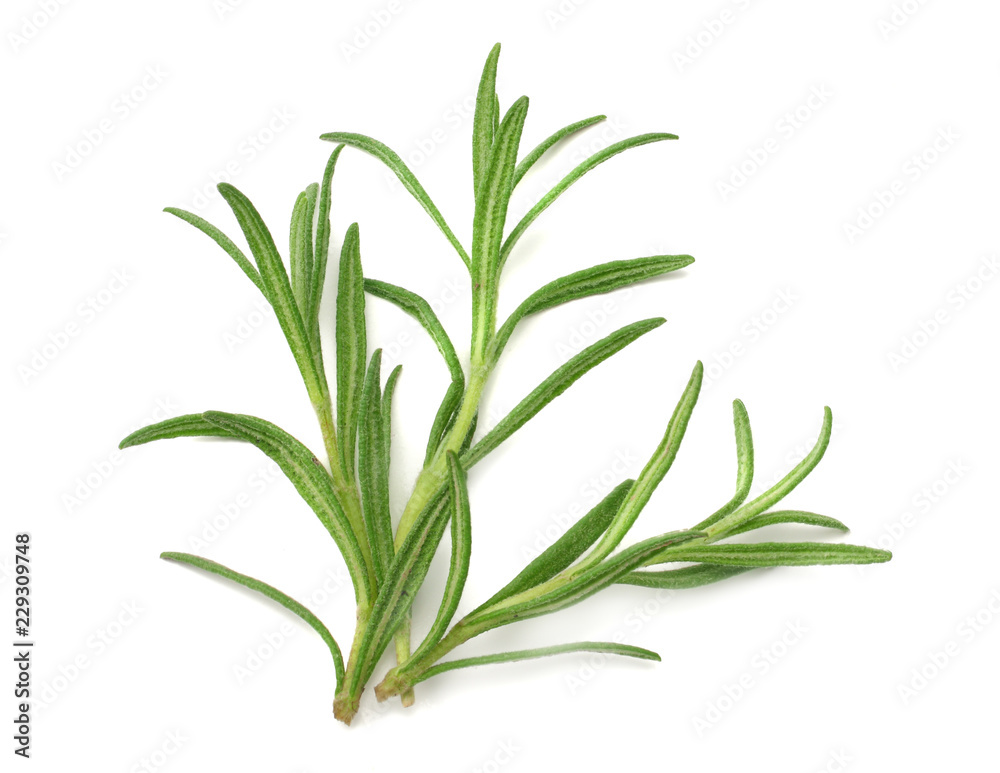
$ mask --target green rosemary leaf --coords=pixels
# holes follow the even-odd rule
[[[364,285],[361,262],[358,225],[354,223],[350,226],[345,237],[341,255],[336,315],[337,395],[337,428],[341,469],[349,480],[354,478],[355,447],[360,399],[364,381],[367,356]]]
[[[413,655],[413,660],[421,657],[443,637],[456,611],[464,590],[469,568],[471,553],[471,515],[466,475],[454,453],[450,451],[447,453],[452,511],[451,518],[451,532],[452,548],[449,572],[438,613],[423,642]]]
[[[832,431],[832,413],[829,407],[825,407],[823,423],[818,440],[813,448],[798,465],[770,489],[732,513],[712,524],[706,530],[710,536],[717,539],[720,535],[725,534],[744,521],[767,511],[794,489],[818,464],[822,458],[828,445]]]
[[[680,545],[693,539],[704,537],[704,533],[692,531],[676,531],[645,540],[622,551],[593,566],[581,568],[568,576],[556,576],[546,584],[507,598],[497,604],[466,616],[463,622],[471,629],[479,633],[504,625],[558,611],[580,602],[612,584],[638,567],[650,556],[660,552],[670,545]]]
[[[397,154],[382,143],[369,137],[357,133],[335,132],[322,135],[320,139],[349,145],[372,155],[378,159],[397,175],[404,186],[421,205],[442,231],[467,266],[471,265],[468,255],[421,184]]]
[[[461,458],[465,456],[471,446],[474,437],[478,423],[479,412],[477,411],[473,416],[469,429],[459,449],[459,457]]]
[[[199,437],[203,436],[233,438],[231,433],[205,420],[201,414],[189,414],[165,420],[136,430],[121,441],[118,448],[123,449],[158,440],[182,437]]]
[[[291,223],[289,244],[290,250],[291,283],[294,296],[305,324],[309,321],[309,308],[313,284],[313,221],[315,216],[316,194],[316,187],[314,183],[299,195],[294,206]]]
[[[676,590],[693,588],[727,579],[751,570],[752,567],[708,564],[699,564],[694,566],[678,569],[658,571],[632,571],[619,579],[617,583],[662,589]]]
[[[440,447],[441,443],[453,424],[464,394],[464,381],[452,381],[445,393],[432,425],[425,451],[424,466],[428,465]]]
[[[319,337],[319,313],[326,277],[331,231],[330,213],[331,205],[332,180],[338,158],[345,146],[342,144],[337,146],[331,154],[324,171],[317,204],[317,214],[315,230],[314,264],[309,298],[308,311],[305,315],[307,331],[313,339],[315,349],[320,352]]]
[[[358,473],[363,511],[369,543],[372,549],[376,579],[381,584],[393,554],[393,540],[389,501],[389,466],[386,452],[388,448],[385,430],[380,390],[380,370],[382,349],[378,349],[373,354],[365,379],[360,408],[360,421],[358,431]]]
[[[493,98],[493,134],[495,138],[499,128],[501,112],[499,97],[497,93],[494,93]]]
[[[488,162],[494,138],[497,109],[496,82],[498,61],[501,44],[497,43],[490,52],[485,63],[478,88],[472,131],[472,163],[474,182],[474,195],[478,193]]]
[[[570,274],[547,284],[527,298],[511,315],[496,334],[490,348],[490,362],[496,363],[515,327],[526,317],[567,302],[609,292],[683,268],[694,262],[694,258],[688,255],[663,255],[627,260],[613,261]]]
[[[168,207],[163,210],[194,226],[210,237],[229,254],[248,277],[267,298],[267,293],[259,273],[256,268],[234,242],[219,229],[199,216],[181,209],[172,207]]]
[[[495,329],[500,247],[512,188],[512,182],[520,139],[528,107],[528,97],[521,97],[510,108],[500,124],[478,192],[473,223],[471,259],[471,271],[473,282],[473,339],[472,352],[474,361],[484,354]]]
[[[336,641],[328,629],[316,615],[303,605],[272,586],[254,578],[237,572],[211,560],[185,553],[173,552],[163,552],[160,557],[167,560],[183,563],[225,578],[257,592],[275,601],[302,619],[318,633],[327,645],[333,658],[338,689],[344,679],[345,669],[342,653]]]
[[[387,379],[382,396],[382,411],[383,431],[385,446],[384,453],[387,467],[390,463],[391,434],[392,416],[392,400],[398,378],[402,369],[402,365],[397,365],[392,371]]]
[[[418,322],[431,337],[445,361],[453,381],[464,382],[464,372],[452,341],[429,303],[419,295],[396,285],[377,280],[366,278],[364,282],[364,290],[372,295],[395,305]]]
[[[748,415],[744,404],[739,400],[733,400],[733,413],[737,452],[737,475],[736,490],[733,497],[720,509],[694,527],[698,529],[705,529],[735,511],[744,501],[749,493],[752,483],[754,471],[754,456],[752,436]]]
[[[206,420],[236,437],[251,443],[276,462],[331,535],[345,559],[353,581],[358,603],[367,603],[373,597],[368,568],[371,564],[371,555],[364,552],[367,545],[363,523],[352,523],[336,497],[330,475],[308,448],[288,433],[267,421],[252,416],[209,411],[202,414]]]
[[[217,188],[234,212],[254,256],[265,288],[265,294],[273,308],[302,375],[314,405],[323,401],[328,393],[325,377],[317,371],[311,345],[283,263],[270,233],[256,209],[246,196],[230,184],[220,183]]]
[[[785,511],[775,511],[752,517],[742,522],[737,526],[726,531],[725,537],[732,536],[776,524],[791,523],[809,525],[839,530],[846,533],[850,529],[840,521],[834,518],[804,511],[787,510]]]
[[[660,662],[661,658],[656,652],[636,646],[607,642],[581,642],[575,643],[500,653],[484,656],[474,657],[443,662],[429,668],[411,682],[415,684],[442,673],[458,669],[500,663],[514,662],[568,653],[591,652],[617,655]]]
[[[682,545],[665,552],[670,561],[687,561],[746,567],[798,566],[832,564],[864,564],[885,562],[891,559],[891,552],[859,545],[830,543],[810,543],[763,542],[748,544],[707,544],[688,546]]]
[[[672,465],[680,446],[700,391],[703,374],[703,365],[699,360],[694,368],[688,383],[674,411],[660,444],[642,471],[621,505],[612,522],[593,551],[582,561],[581,566],[592,566],[609,555],[625,536]]]
[[[530,169],[548,150],[561,141],[580,131],[606,119],[606,115],[599,115],[590,118],[584,119],[564,127],[551,135],[544,140],[522,159],[515,169],[513,183],[515,187]]]
[[[571,565],[605,532],[633,484],[634,480],[626,480],[618,486],[536,558],[509,583],[474,611],[479,611],[549,580]]]
[[[613,355],[640,337],[663,324],[666,320],[662,318],[652,318],[627,325],[580,352],[559,368],[526,397],[467,452],[461,460],[467,470],[497,447],[588,371]]]
[[[605,161],[620,153],[632,148],[658,141],[678,139],[677,135],[662,133],[650,133],[620,141],[596,153],[577,166],[549,191],[520,221],[509,234],[501,249],[500,258],[501,269],[513,247],[531,224],[546,209],[568,188],[587,173]]]

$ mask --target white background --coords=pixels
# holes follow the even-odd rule
[[[36,710],[32,761],[10,769],[190,770],[548,770],[561,769],[819,771],[987,769],[994,764],[1000,596],[995,495],[998,154],[996,4],[987,2],[576,2],[177,2],[157,4],[10,0],[3,9],[0,247],[4,270],[4,638],[11,635],[13,534],[32,532]],[[498,87],[503,107],[529,93],[526,149],[561,125],[603,111],[610,121],[561,147],[520,186],[512,207],[518,215],[586,154],[633,133],[671,130],[682,138],[625,153],[581,181],[532,227],[505,272],[501,316],[544,281],[607,259],[690,252],[698,262],[670,279],[565,306],[523,325],[485,398],[494,422],[578,347],[636,319],[662,315],[670,321],[588,375],[473,472],[474,558],[462,610],[469,611],[526,563],[533,545],[622,477],[635,476],[654,447],[697,358],[709,374],[679,459],[629,539],[691,525],[730,497],[734,471],[730,400],[743,398],[754,426],[759,483],[769,484],[799,459],[817,435],[824,403],[833,407],[836,433],[824,463],[784,504],[840,517],[854,528],[848,540],[893,549],[886,566],[772,570],[672,596],[620,585],[559,616],[506,628],[467,645],[465,654],[614,636],[661,652],[661,665],[576,656],[448,674],[420,686],[412,710],[366,698],[351,729],[332,719],[333,671],[328,652],[305,624],[263,599],[157,558],[159,550],[192,550],[268,581],[311,604],[347,648],[353,607],[344,567],[293,488],[252,447],[182,440],[114,453],[127,431],[170,413],[220,409],[265,416],[316,447],[320,436],[274,317],[257,313],[257,291],[210,240],[159,210],[168,204],[195,210],[236,236],[233,217],[212,189],[213,175],[235,161],[234,183],[255,201],[282,246],[295,194],[320,175],[331,146],[316,139],[325,130],[363,131],[405,156],[462,240],[469,241],[471,99],[485,55],[496,40],[503,41]],[[347,149],[335,174],[334,251],[349,223],[360,221],[365,272],[424,293],[467,354],[469,289],[460,261],[421,210],[374,159]],[[394,410],[394,491],[398,515],[447,376],[431,344],[388,304],[369,302],[369,340],[405,366]],[[443,580],[446,542],[415,613],[426,627]],[[3,688],[4,754],[9,760],[14,698]],[[804,527],[779,531],[774,538],[829,538]],[[73,156],[96,129],[98,147]]]

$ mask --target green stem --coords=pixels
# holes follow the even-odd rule
[[[359,604],[357,611],[357,618],[355,632],[344,678],[334,700],[333,710],[335,717],[349,726],[358,709],[360,700],[360,694],[364,686],[357,686],[354,676],[361,653],[361,645],[370,616],[370,606],[366,604]]]
[[[332,404],[327,394],[325,401],[321,398],[313,403],[320,426],[328,459],[335,492],[361,550],[373,595],[377,592],[377,586],[372,552],[363,518],[359,493],[356,485],[346,479],[339,463],[336,429],[332,411]]]

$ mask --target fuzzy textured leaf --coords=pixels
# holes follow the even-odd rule
[[[326,626],[306,607],[272,586],[249,576],[237,572],[211,560],[185,553],[173,552],[163,552],[160,557],[167,560],[183,563],[225,578],[257,592],[275,601],[302,619],[318,633],[327,645],[333,658],[338,689],[344,679],[345,669],[342,653],[336,641]]]
[[[471,264],[468,255],[421,184],[399,156],[384,144],[369,137],[356,133],[334,132],[322,135],[321,139],[354,147],[372,155],[381,161],[398,177],[403,185],[421,205],[448,239],[468,268]]]

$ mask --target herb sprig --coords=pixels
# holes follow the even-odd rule
[[[678,138],[666,133],[645,134],[613,144],[580,163],[508,229],[511,192],[533,166],[563,140],[605,119],[597,116],[568,124],[518,160],[529,99],[520,97],[501,116],[496,86],[499,43],[489,54],[480,80],[473,125],[472,163],[475,206],[470,250],[466,250],[416,177],[397,154],[379,141],[357,133],[333,132],[321,137],[335,144],[320,183],[307,186],[297,197],[290,222],[288,270],[267,227],[249,199],[232,185],[220,184],[218,190],[233,212],[253,261],[225,233],[196,215],[173,207],[166,210],[201,230],[228,253],[271,305],[301,374],[324,440],[326,462],[283,429],[257,417],[214,411],[174,418],[138,430],[121,441],[122,448],[175,437],[220,436],[253,444],[278,464],[334,541],[349,570],[357,604],[357,625],[346,664],[334,636],[311,611],[274,587],[209,560],[183,553],[165,552],[161,557],[213,573],[263,594],[298,615],[320,635],[331,653],[336,675],[335,716],[349,724],[385,650],[393,643],[397,662],[374,688],[379,701],[398,694],[406,706],[414,700],[414,684],[451,670],[587,650],[658,661],[657,653],[635,646],[597,642],[570,643],[471,658],[445,659],[455,648],[485,631],[567,608],[616,583],[653,588],[686,589],[724,580],[759,567],[876,563],[890,560],[889,552],[863,546],[818,542],[725,543],[727,538],[777,524],[791,523],[847,531],[837,519],[804,511],[772,509],[817,466],[830,440],[833,416],[827,407],[818,441],[808,456],[768,491],[747,502],[754,471],[753,443],[746,406],[733,402],[737,465],[735,493],[724,505],[690,529],[671,531],[622,548],[625,538],[676,458],[701,388],[704,367],[697,363],[668,423],[662,440],[636,479],[624,481],[493,596],[454,623],[469,571],[474,531],[467,484],[470,469],[586,373],[665,321],[659,317],[626,325],[578,353],[549,376],[490,431],[477,438],[476,428],[483,392],[517,325],[526,317],[578,299],[606,293],[682,269],[694,261],[689,255],[661,255],[609,262],[564,276],[535,291],[498,325],[497,306],[503,264],[525,231],[561,194],[599,164],[628,149]],[[331,189],[337,163],[345,147],[359,149],[386,164],[437,225],[469,272],[472,289],[472,331],[469,360],[465,363],[428,302],[408,289],[363,275],[359,224],[349,226],[341,243],[336,300],[335,403],[322,357],[320,313],[331,244]],[[432,423],[422,466],[394,530],[389,496],[392,399],[401,370],[398,365],[383,383],[379,348],[369,355],[365,294],[393,303],[420,323],[438,349],[451,376]],[[444,592],[429,631],[414,648],[410,639],[410,611],[446,529],[450,529],[451,555]]]

